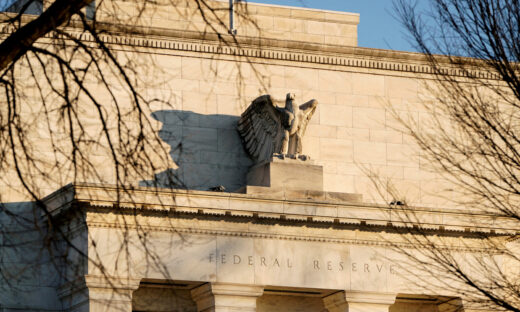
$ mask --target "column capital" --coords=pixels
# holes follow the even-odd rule
[[[346,300],[345,293],[342,291],[322,298],[324,306],[329,312],[333,312],[348,311],[348,304]]]
[[[141,279],[132,277],[111,277],[100,275],[86,275],[76,280],[68,283],[60,288],[60,296],[63,303],[69,311],[78,311],[105,312],[111,311],[132,312],[132,294],[139,286]]]
[[[372,292],[350,291],[345,291],[345,295],[347,302],[352,303],[366,303],[386,305],[391,305],[395,303],[396,298],[397,294],[395,293],[380,293]]]
[[[90,289],[97,288],[103,288],[125,290],[129,290],[133,291],[138,288],[141,280],[141,278],[131,277],[112,277],[100,275],[85,275],[84,279],[86,287]]]
[[[396,297],[396,293],[380,293],[372,292],[350,291],[341,291],[323,298],[324,306],[331,312],[387,312],[390,305],[394,304]]]
[[[196,288],[191,291],[192,298],[196,302],[198,311],[245,311],[252,312],[256,311],[256,299],[263,294],[263,286],[243,285],[238,284],[216,283],[207,283]]]

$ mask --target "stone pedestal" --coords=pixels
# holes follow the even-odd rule
[[[396,294],[361,292],[340,292],[323,298],[324,305],[328,310],[330,312],[388,312],[391,305],[395,302]]]
[[[290,158],[282,159],[274,157],[270,161],[257,164],[250,168],[247,177],[247,185],[236,192],[264,196],[268,196],[272,198],[295,199],[300,199],[322,201],[347,202],[362,202],[362,195],[358,194],[334,192],[323,192],[323,167],[310,160],[292,159]]]
[[[315,164],[312,160],[286,159],[273,158],[270,162],[264,162],[253,166],[249,171],[247,177],[247,186],[259,186],[268,187],[280,190],[294,190],[317,191],[323,191],[323,167]]]
[[[208,283],[191,290],[193,300],[197,303],[197,311],[202,312],[239,312],[256,312],[256,301],[263,293],[263,287],[259,286],[254,286],[216,283]]]

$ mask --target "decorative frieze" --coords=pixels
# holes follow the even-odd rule
[[[195,52],[205,54],[216,54],[225,56],[242,57],[246,60],[259,59],[286,61],[298,63],[329,65],[342,67],[371,69],[404,73],[434,75],[434,69],[426,64],[424,56],[418,53],[377,50],[366,48],[315,44],[275,40],[276,39],[262,40],[255,38],[239,37],[235,40],[227,35],[201,34],[196,32],[159,29],[148,29],[135,27],[131,29],[134,35],[112,33],[100,35],[99,39],[106,44],[124,47],[143,48],[187,52]],[[451,68],[447,67],[442,69],[442,74],[459,77],[473,77],[496,80],[501,78],[489,72],[475,69],[464,71],[459,68]],[[95,42],[95,38],[91,34],[74,31],[68,31],[68,35],[72,38],[86,42]],[[14,32],[14,26],[3,26],[0,30],[0,37],[4,37]],[[42,40],[56,38],[61,35],[47,34]],[[62,34],[61,39],[67,40]],[[112,31],[116,28],[112,26]]]

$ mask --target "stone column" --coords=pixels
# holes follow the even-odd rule
[[[330,312],[388,312],[391,305],[395,302],[396,294],[363,292],[355,292],[339,292],[323,298],[324,305],[328,310]]]
[[[76,281],[62,287],[60,296],[67,311],[76,312],[132,312],[132,293],[139,287],[140,279],[132,278],[121,278],[86,275],[82,281]]]
[[[197,311],[202,312],[232,312],[230,311],[252,312],[256,312],[256,301],[263,293],[263,287],[257,286],[230,284],[216,283],[207,283],[192,290],[191,293],[193,299],[197,305]]]
[[[468,311],[463,308],[468,306],[464,305],[462,299],[458,298],[440,298],[441,302],[443,302],[438,305],[438,312],[457,312]]]

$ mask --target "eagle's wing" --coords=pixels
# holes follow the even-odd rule
[[[282,112],[277,109],[269,95],[263,95],[254,100],[241,116],[237,128],[242,140],[244,146],[251,158],[257,162],[270,160],[274,153],[281,153],[283,135]]]
[[[300,110],[302,113],[302,119],[301,119],[298,131],[299,136],[302,137],[304,136],[307,126],[315,111],[318,104],[318,101],[314,99],[311,100],[299,106]]]

